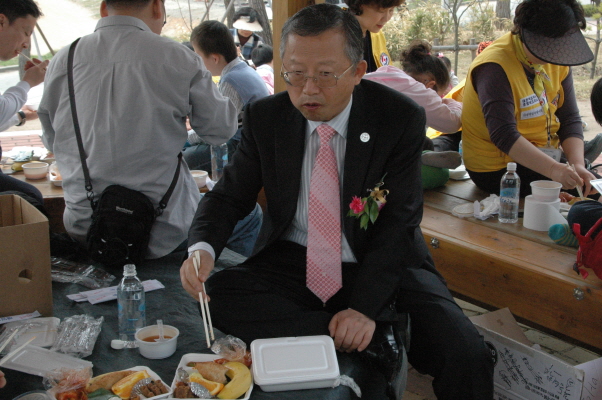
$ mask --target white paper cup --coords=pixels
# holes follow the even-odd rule
[[[200,189],[206,185],[206,181],[208,176],[208,172],[207,171],[199,170],[194,170],[190,171],[193,178],[196,183],[198,188]]]
[[[141,329],[136,332],[135,337],[139,347],[140,354],[145,357],[151,359],[163,359],[169,357],[175,353],[177,345],[177,338],[179,335],[179,330],[173,326],[165,325],[163,326],[164,336],[170,336],[171,338],[161,342],[149,342],[142,339],[159,335],[159,329],[157,325],[152,325]]]
[[[554,181],[541,180],[531,182],[532,195],[534,200],[544,202],[550,202],[554,201],[559,198],[560,189],[562,188],[562,184]]]

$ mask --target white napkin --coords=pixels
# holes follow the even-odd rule
[[[492,193],[489,197],[481,201],[482,202],[476,201],[474,203],[474,217],[481,220],[485,220],[493,215],[498,214],[500,205],[498,196]]]

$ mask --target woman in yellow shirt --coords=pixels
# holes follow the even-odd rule
[[[391,64],[391,59],[386,47],[386,42],[382,30],[383,26],[392,18],[395,7],[399,6],[405,0],[347,0],[347,4],[349,8],[350,12],[354,13],[357,18],[364,33],[364,60],[368,63],[367,73],[375,71],[380,67]]]
[[[550,179],[561,183],[568,190],[584,184],[586,196],[591,188],[589,181],[595,177],[585,168],[582,125],[576,102],[570,67],[592,61],[593,55],[581,31],[586,25],[582,7],[576,0],[524,0],[516,9],[513,30],[497,40],[474,60],[469,71],[464,92],[462,120],[464,161],[469,174],[477,186],[491,193],[499,193],[499,183],[508,162],[516,162],[521,180],[521,198],[530,194],[530,182],[542,179]],[[559,144],[566,156],[563,160]],[[566,161],[575,166],[574,171]]]

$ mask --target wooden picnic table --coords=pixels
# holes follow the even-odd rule
[[[572,269],[576,258],[576,249],[555,244],[546,233],[527,229],[522,226],[522,217],[516,224],[502,224],[495,217],[482,221],[473,217],[461,218],[452,215],[451,211],[456,205],[471,203],[485,199],[489,195],[478,189],[470,180],[460,181],[450,180],[444,187],[424,192],[425,207],[421,227],[438,269],[446,279],[450,290],[459,297],[471,300],[490,309],[507,307],[520,319],[547,331],[552,331],[566,340],[574,342],[598,352],[602,349],[602,281],[592,273],[585,280]]]

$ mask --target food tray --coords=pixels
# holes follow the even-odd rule
[[[182,368],[187,372],[192,370],[193,368],[185,366],[190,362],[201,362],[212,361],[223,357],[213,354],[190,353],[183,356],[177,368]],[[242,398],[239,399],[245,400],[249,400],[254,384],[253,382],[250,387]],[[175,390],[176,381],[175,370],[174,373],[174,379],[171,386],[171,391]],[[226,399],[229,400],[235,400],[233,399]],[[251,375],[253,372],[251,369]],[[170,397],[171,399],[175,397]]]
[[[315,336],[293,337],[266,339],[257,339],[251,343],[251,352],[253,356],[252,370],[255,381],[265,392],[320,388],[333,387],[340,374],[334,343],[331,337],[323,335]]]
[[[69,369],[79,369],[88,367],[91,368],[93,364],[90,362],[64,354],[51,351],[41,347],[27,345],[19,351],[3,365],[3,368],[11,369],[29,374],[42,376],[54,369],[64,368]]]
[[[141,394],[140,398],[143,399],[153,400],[164,399],[170,396],[172,392],[170,388],[165,381],[149,368],[145,366],[136,366],[134,367],[126,368],[123,370],[138,371],[146,370],[150,376],[152,380],[161,380],[165,385],[168,389],[168,393],[163,394],[147,398]],[[47,392],[48,398],[53,399],[52,395]],[[115,396],[117,399],[118,397],[116,394]]]
[[[151,399],[156,400],[160,399],[169,398],[173,390],[169,387],[167,382],[157,374],[148,367],[144,366],[134,366],[136,367],[127,368],[123,369],[126,370],[139,371],[146,370],[150,376],[152,380],[161,380],[165,385],[168,389],[168,393],[163,394],[147,398],[141,395],[141,399]]]
[[[45,347],[50,347],[56,338],[60,319],[55,317],[50,317],[46,318],[36,318],[20,321],[11,322],[6,324],[5,325],[7,329],[12,329],[12,328],[30,323],[42,324],[38,327],[32,327],[23,333],[19,334],[15,344],[11,347],[16,349],[18,346],[22,345],[34,336],[37,337],[30,343],[32,346]]]

